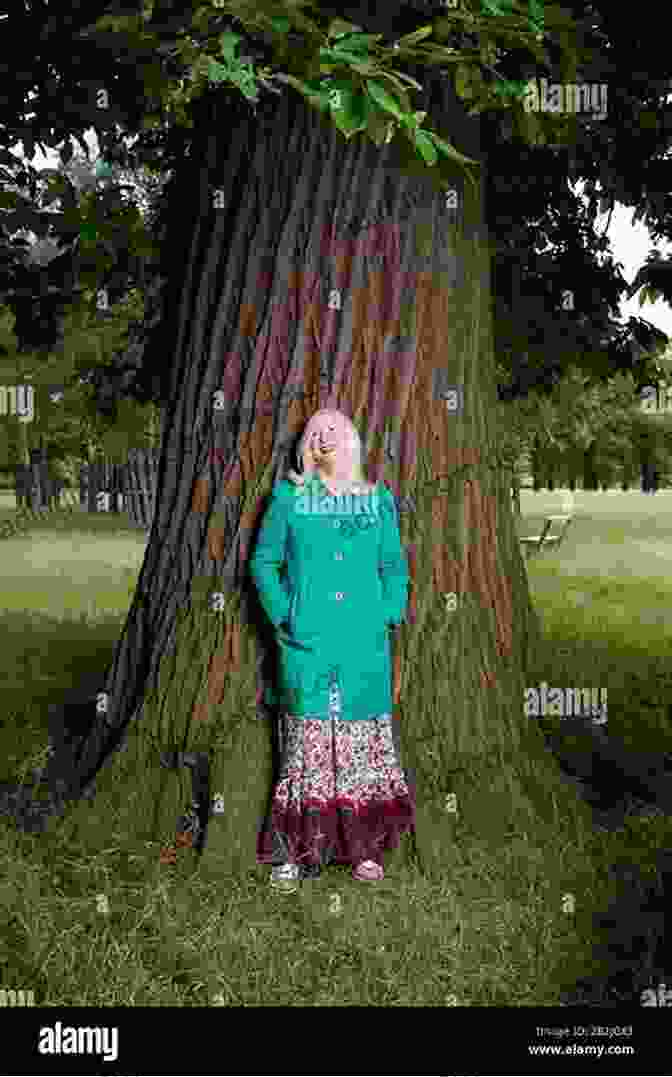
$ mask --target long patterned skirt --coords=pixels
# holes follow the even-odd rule
[[[339,718],[341,698],[338,686],[332,682],[328,720],[310,714],[300,718],[283,713],[279,778],[274,787],[269,816],[260,832],[257,845],[257,862],[265,864],[297,863],[307,866],[338,864],[356,865],[365,858],[383,865],[383,851],[398,848],[400,833],[415,830],[415,795],[401,766],[393,732],[393,716],[385,714],[366,720],[343,720]]]

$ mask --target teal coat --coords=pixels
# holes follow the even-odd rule
[[[395,501],[391,491],[380,482],[370,494],[332,497],[319,476],[313,475],[299,488],[287,480],[276,481],[249,567],[263,607],[275,629],[279,652],[277,685],[266,690],[265,704],[279,706],[295,717],[310,715],[328,718],[330,678],[336,679],[341,693],[341,718],[348,720],[366,719],[392,711],[392,679],[389,628],[405,619],[409,578],[406,556],[401,545]],[[281,580],[280,569],[286,568],[286,580]]]

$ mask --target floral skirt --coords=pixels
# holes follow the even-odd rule
[[[340,720],[340,694],[337,686],[331,686],[329,719],[309,715],[299,718],[286,714],[282,716],[281,758],[279,776],[274,787],[269,818],[265,822],[257,841],[257,862],[266,864],[297,863],[309,866],[335,864],[355,865],[365,858],[383,865],[383,851],[398,848],[400,833],[415,830],[415,800],[401,765],[393,734],[392,715],[385,714],[366,720]]]

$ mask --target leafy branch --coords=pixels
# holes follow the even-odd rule
[[[544,18],[538,0],[533,4],[534,16],[530,30],[530,15],[517,0],[507,0],[509,12],[504,14],[493,0],[482,0],[488,14],[448,10],[440,20],[407,34],[391,45],[382,44],[383,35],[364,33],[361,28],[339,18],[332,19],[326,31],[304,9],[319,17],[319,8],[309,0],[260,0],[254,5],[243,0],[210,0],[195,11],[190,30],[176,39],[165,41],[147,27],[149,15],[101,17],[84,35],[113,31],[113,35],[127,35],[135,45],[152,45],[159,54],[176,57],[186,70],[183,78],[158,90],[164,106],[173,112],[177,124],[189,123],[183,105],[201,95],[212,84],[230,83],[254,104],[258,101],[259,87],[278,93],[272,83],[284,83],[301,92],[311,106],[328,114],[347,140],[363,132],[378,146],[388,143],[398,131],[408,139],[419,156],[430,168],[442,157],[460,166],[473,184],[481,163],[464,155],[434,131],[421,126],[427,114],[413,110],[408,88],[422,91],[422,85],[392,65],[396,62],[456,68],[456,92],[475,111],[508,105],[504,98],[520,97],[522,84],[506,83],[488,61],[488,50],[497,40],[529,51],[541,65],[549,61],[540,43]],[[234,20],[254,38],[255,33],[272,46],[275,65],[256,68],[249,57],[235,55],[243,36],[228,30],[220,32],[223,17]],[[427,39],[447,39],[463,28],[483,39],[477,49],[454,49]],[[486,87],[480,74],[480,65],[494,72],[500,84]],[[288,36],[302,38],[303,45],[288,51]],[[574,55],[574,50],[563,41],[561,48]],[[154,68],[150,75],[156,89]]]

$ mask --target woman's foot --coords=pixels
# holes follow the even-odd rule
[[[295,892],[298,888],[300,880],[300,869],[299,865],[291,863],[274,866],[271,871],[270,885],[273,889],[285,892]]]
[[[384,870],[382,866],[371,860],[363,860],[352,871],[353,878],[359,881],[381,881],[384,877]]]

